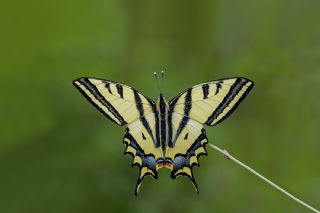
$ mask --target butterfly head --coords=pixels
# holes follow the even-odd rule
[[[163,114],[166,114],[166,112],[168,108],[168,103],[163,94],[161,92],[160,95],[157,101],[157,107],[159,112]]]

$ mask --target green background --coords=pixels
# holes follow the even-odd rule
[[[320,97],[320,0],[272,0],[256,1],[252,0],[176,1],[57,0],[53,1],[11,1],[0,3],[0,17],[1,122],[0,147],[0,212],[6,213],[37,212],[55,213],[86,212],[230,212],[260,213],[279,212],[310,212],[270,187],[254,176],[208,147],[209,156],[200,158],[201,167],[193,169],[201,193],[197,195],[188,179],[183,177],[173,181],[169,176],[169,170],[161,169],[157,182],[147,177],[137,198],[133,193],[139,169],[130,167],[132,157],[123,155],[124,147],[122,143],[124,128],[111,123],[89,104],[73,86],[72,80],[84,76],[98,77],[118,81],[136,88],[155,100],[159,96],[152,72],[166,70],[164,90],[168,100],[188,87],[202,82],[226,77],[239,76],[247,77],[255,82],[255,87],[238,109],[231,117],[217,127],[205,128],[210,142],[226,149],[241,160],[306,201],[320,209]]]

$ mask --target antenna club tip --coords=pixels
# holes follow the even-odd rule
[[[157,73],[155,72],[152,74],[157,75]]]
[[[162,69],[161,73],[163,74],[164,72]]]

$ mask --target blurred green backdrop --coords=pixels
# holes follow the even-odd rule
[[[245,101],[233,115],[219,126],[206,128],[210,142],[226,149],[237,157],[301,198],[320,208],[320,133],[319,129],[320,115],[320,0],[268,0],[260,1],[248,0],[180,1],[70,0],[51,1],[9,1],[1,3],[0,68],[1,72],[0,197],[0,213],[42,212],[51,213],[90,212],[247,212],[267,213],[272,212],[309,212],[208,147],[209,157],[201,157],[201,168],[194,169],[200,192],[199,196],[195,193],[192,184],[184,177],[174,181],[169,178],[169,170],[161,170],[157,182],[148,177],[142,186],[139,197],[135,197],[133,193],[139,169],[130,167],[132,157],[123,155],[124,147],[122,143],[124,129],[111,123],[89,104],[71,84],[74,79],[83,76],[99,77],[121,82],[134,87],[155,100],[158,94],[152,72],[166,70],[164,91],[169,99],[187,87],[204,81],[233,76],[244,76],[254,81],[256,85]]]

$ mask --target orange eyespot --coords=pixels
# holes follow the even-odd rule
[[[157,167],[163,167],[164,165],[165,164],[161,162],[161,163],[156,164],[159,166]]]
[[[166,162],[165,165],[165,166],[171,170],[173,169],[173,167],[171,163]]]
[[[157,163],[156,168],[159,169],[163,167],[164,165],[162,161],[161,163]]]

